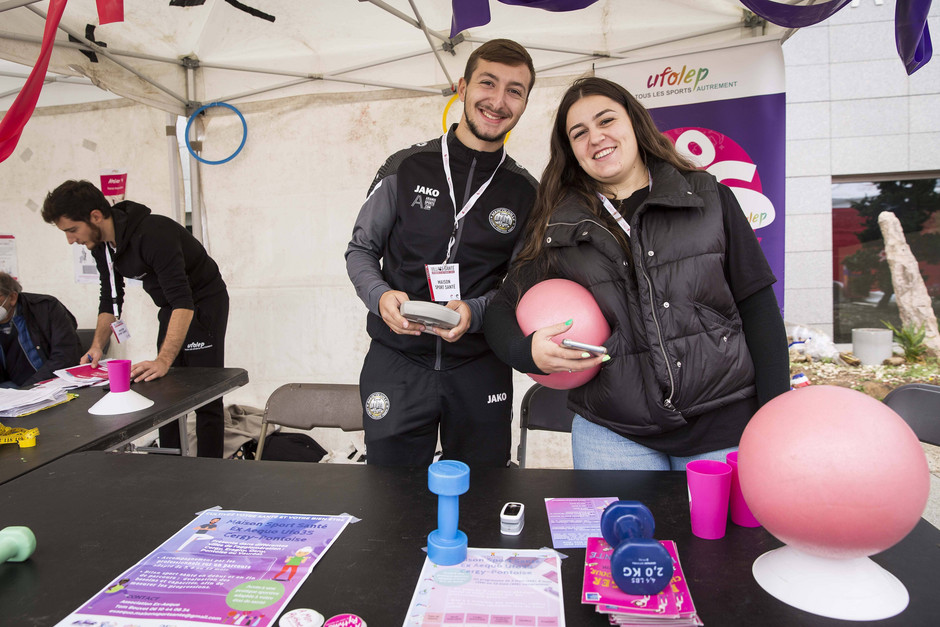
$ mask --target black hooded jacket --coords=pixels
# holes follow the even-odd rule
[[[115,283],[119,308],[123,305],[124,278],[141,280],[144,289],[159,308],[195,310],[195,302],[227,291],[217,265],[204,248],[182,225],[165,216],[153,214],[147,206],[123,200],[112,208],[117,249],[111,253],[115,271]],[[101,242],[92,251],[101,280],[99,313],[113,313],[112,296],[106,250],[107,243]]]

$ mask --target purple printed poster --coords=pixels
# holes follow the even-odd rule
[[[785,221],[785,69],[779,41],[756,40],[715,49],[598,67],[597,75],[617,82],[627,88],[651,113],[659,129],[674,142],[679,152],[731,189],[755,232],[771,268],[778,280],[773,288],[782,313],[784,305]]]
[[[266,627],[271,625],[323,555],[350,521],[352,517],[220,510],[205,511],[131,568],[104,584],[100,592],[60,622],[59,626],[113,627],[131,625],[135,627],[192,627],[208,625],[233,625],[245,627]]]

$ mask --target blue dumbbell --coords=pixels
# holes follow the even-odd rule
[[[669,583],[673,574],[673,559],[659,541],[653,539],[655,524],[651,511],[639,501],[618,501],[607,506],[601,517],[601,529],[604,539],[614,550],[611,556],[611,571],[613,580],[622,591],[636,595],[652,595],[660,593]]]
[[[22,526],[11,526],[0,530],[0,564],[8,561],[13,562],[20,562],[24,561],[30,557],[36,548],[36,540],[34,534],[29,528]]]
[[[432,464],[428,470],[428,486],[431,492],[439,495],[438,504],[438,528],[428,535],[428,556],[433,563],[444,566],[459,564],[466,559],[468,543],[467,535],[458,529],[459,509],[459,495],[465,493],[469,488],[469,468],[465,463],[453,460],[444,460]]]

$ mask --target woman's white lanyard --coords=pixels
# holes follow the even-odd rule
[[[105,242],[105,249],[109,274],[111,292],[112,298],[113,312],[116,319],[120,320],[120,315],[118,305],[118,299],[112,259],[110,252],[110,245]]]
[[[601,193],[597,192],[596,194],[609,214],[611,215],[629,238],[631,235],[631,227],[621,214],[612,204],[608,198]],[[648,169],[648,185],[650,192],[652,187],[652,181],[649,169]]]
[[[449,152],[447,144],[447,132],[441,137],[441,151],[444,171],[448,186],[450,196],[454,209],[455,214],[454,221],[454,228],[448,243],[446,256],[443,263],[448,264],[451,254],[452,248],[456,240],[457,230],[460,221],[471,209],[479,198],[486,190],[494,178],[496,173],[505,159],[506,154],[504,146],[502,149],[502,153],[500,161],[490,177],[469,199],[467,203],[458,213],[451,172],[449,164]]]

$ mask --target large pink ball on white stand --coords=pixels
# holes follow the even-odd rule
[[[769,402],[756,413],[742,435],[738,457],[741,491],[752,513],[769,532],[788,545],[759,557],[753,569],[756,580],[770,593],[793,606],[821,615],[852,620],[872,620],[895,615],[907,607],[907,591],[897,579],[866,557],[887,549],[903,539],[918,522],[928,500],[930,477],[925,454],[915,434],[899,415],[879,401],[851,389],[829,386],[813,386],[790,391]]]
[[[559,345],[561,340],[567,338],[588,344],[599,345],[608,340],[612,331],[590,292],[578,283],[564,279],[548,279],[535,285],[524,294],[516,309],[517,320],[523,332],[528,335],[539,329],[573,319],[572,329],[553,338]],[[547,375],[528,375],[535,381],[547,387],[558,389],[571,389],[585,384],[599,372],[600,365],[584,371],[569,373],[554,373]]]

